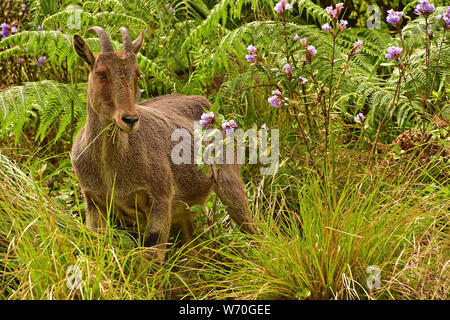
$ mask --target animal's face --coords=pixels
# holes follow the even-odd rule
[[[124,132],[131,133],[136,131],[139,127],[139,117],[136,111],[136,105],[137,84],[140,72],[136,59],[136,55],[131,53],[124,54],[120,52],[111,52],[97,54],[94,65],[89,77],[89,84],[88,88],[90,104],[93,109],[99,114],[115,122]]]
[[[96,56],[93,55],[86,43],[80,36],[74,35],[74,49],[81,59],[85,61],[90,70],[88,89],[88,96],[90,105],[96,113],[116,123],[120,129],[127,133],[134,133],[139,127],[139,116],[136,111],[136,104],[137,84],[140,72],[137,62],[136,55],[142,44],[143,32],[136,41],[132,42],[129,38],[128,32],[123,28],[120,30],[124,39],[124,52],[114,51],[108,36],[104,30],[98,27],[93,28],[99,36],[102,47],[102,51]]]

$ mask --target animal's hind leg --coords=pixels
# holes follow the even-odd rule
[[[152,202],[151,211],[148,216],[146,230],[144,236],[144,247],[153,247],[154,253],[155,258],[161,262],[164,261],[165,252],[167,241],[168,243],[170,228],[170,218],[171,220],[170,211],[170,203],[169,199],[159,199]]]
[[[248,202],[240,173],[240,165],[228,164],[219,168],[217,176],[217,183],[215,187],[215,192],[222,202],[223,204],[227,206],[227,210],[232,219],[239,225],[242,230],[252,234],[256,232],[256,228],[251,217],[248,206]]]

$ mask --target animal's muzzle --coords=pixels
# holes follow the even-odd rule
[[[122,121],[131,128],[129,129],[132,130],[133,130],[134,126],[135,127],[139,120],[139,117],[137,116],[124,116],[126,117],[122,117]]]

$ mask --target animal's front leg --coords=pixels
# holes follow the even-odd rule
[[[100,201],[96,201],[93,194],[89,192],[83,192],[86,202],[86,224],[87,228],[97,232],[101,232],[106,226],[106,219],[105,219],[107,211],[105,206]]]
[[[144,237],[144,246],[148,247],[152,247],[155,258],[161,262],[164,261],[165,250],[169,237],[171,222],[171,211],[170,200],[166,198],[161,198],[154,200],[149,197],[149,201],[151,209],[149,210],[146,229]]]

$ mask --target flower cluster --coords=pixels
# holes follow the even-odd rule
[[[169,2],[166,6],[166,7],[174,16],[176,13],[175,8],[174,10],[170,4]]]
[[[339,31],[341,31],[345,29],[346,29],[348,22],[347,20],[340,20],[339,25]]]
[[[290,78],[292,75],[292,66],[291,68],[290,64],[286,63],[284,69],[285,67],[285,71],[286,75]]]
[[[277,14],[280,14],[286,11],[288,11],[292,9],[292,7],[288,2],[287,4],[286,0],[281,0],[275,5],[274,9]]]
[[[401,20],[403,16],[403,13],[400,11],[395,11],[392,9],[391,9],[387,11],[388,15],[386,19],[386,21],[390,24],[397,26]]]
[[[39,57],[38,60],[38,66],[41,67],[42,67],[42,64],[46,59],[45,55],[44,57]]]
[[[332,28],[328,23],[324,23],[326,24],[322,25],[322,29],[325,31],[332,33]]]
[[[252,62],[256,62],[257,60],[257,56],[258,50],[257,52],[256,46],[255,48],[252,44],[247,47],[248,54],[245,57],[247,61]]]
[[[233,133],[235,129],[236,128],[238,127],[235,121],[233,120],[229,120],[228,122],[224,122],[222,125],[222,129],[227,133]]]
[[[363,113],[361,113],[357,114],[354,118],[354,120],[356,123],[363,124],[364,121],[366,117],[365,117]]]
[[[361,40],[357,40],[352,48],[349,53],[349,57],[351,57],[360,53],[361,51],[360,47],[363,45],[363,41]]]
[[[281,92],[277,89],[273,91],[272,92],[272,96],[268,98],[268,102],[275,107],[278,108],[281,106],[282,97],[281,96]]]
[[[306,49],[307,56],[305,57],[309,60],[313,59],[311,58],[314,57],[317,53],[317,51],[314,46],[310,45],[309,45]]]
[[[332,6],[325,8],[326,13],[334,20],[338,18],[344,6],[345,5],[341,2],[337,4],[336,5],[334,10]]]
[[[402,52],[402,48],[393,46],[394,47],[389,47],[387,51],[389,51],[388,52],[385,57],[390,60],[400,60],[400,59]]]
[[[12,25],[10,25],[6,23],[3,23],[0,25],[1,31],[0,35],[1,33],[2,38],[5,38],[17,32],[17,27]]]
[[[308,80],[305,78],[300,76],[299,79],[302,81],[300,82],[299,83],[300,88],[301,86],[305,85]]]
[[[427,0],[419,0],[414,12],[418,15],[428,16],[429,15],[435,11],[434,5],[430,4]]]
[[[444,24],[446,29],[450,29],[450,6],[448,6],[446,12],[443,14],[438,15],[437,18],[439,20],[443,20]]]
[[[301,60],[311,62],[313,56],[314,57],[317,53],[317,51],[314,46],[310,45],[309,46],[306,38],[303,38],[299,41],[301,41],[301,45],[306,49],[306,56],[302,56],[301,59]]]
[[[332,6],[325,8],[326,13],[332,18],[334,23],[337,23],[338,19],[344,6],[343,3],[338,3],[334,9],[333,8]],[[348,21],[346,20],[340,20],[339,23],[338,30],[336,34],[343,30],[347,28]],[[329,23],[325,23],[322,27],[323,30],[329,32],[329,33],[333,33],[333,28]]]
[[[214,122],[215,117],[213,112],[209,112],[211,113],[203,113],[201,117],[200,124],[203,128],[205,128],[212,127]]]

